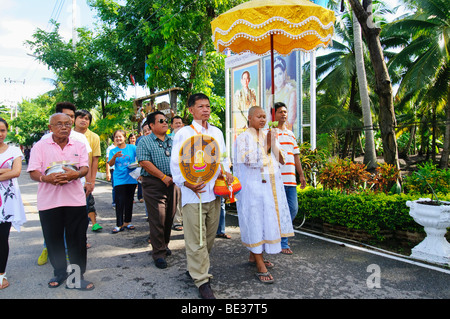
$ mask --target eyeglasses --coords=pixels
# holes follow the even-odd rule
[[[168,119],[159,119],[158,121],[161,125],[163,122],[168,123]]]
[[[50,125],[56,127],[60,129],[63,127],[70,128],[72,127],[72,123],[68,122],[69,123],[62,123],[52,124]]]

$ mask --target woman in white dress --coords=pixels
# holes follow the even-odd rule
[[[238,136],[235,143],[233,168],[233,172],[240,181],[243,189],[236,195],[238,216],[242,242],[250,251],[249,262],[256,264],[257,270],[256,276],[262,283],[273,283],[273,278],[266,268],[274,267],[271,262],[264,260],[262,253],[274,254],[281,252],[281,237],[289,237],[294,235],[292,224],[289,214],[289,210],[280,171],[279,165],[284,163],[284,159],[276,140],[276,134],[272,130],[264,131],[264,127],[266,123],[266,115],[263,109],[259,107],[252,107],[248,113],[249,128],[243,133]]]
[[[9,242],[8,244],[10,230],[12,225],[19,232],[21,226],[26,220],[25,213],[18,184],[17,179],[21,172],[23,155],[21,151],[18,147],[12,146],[4,143],[8,130],[8,123],[2,118],[0,118],[0,290],[9,286],[5,273],[9,252]]]

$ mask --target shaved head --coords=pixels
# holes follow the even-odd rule
[[[258,110],[265,111],[259,106],[252,106],[248,111],[248,117],[253,116],[256,111]]]

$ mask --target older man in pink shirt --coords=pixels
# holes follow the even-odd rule
[[[83,275],[86,269],[87,254],[86,247],[86,232],[88,221],[86,214],[86,203],[85,194],[80,179],[88,173],[88,154],[84,144],[69,138],[72,125],[72,119],[64,113],[55,113],[50,118],[49,129],[53,132],[52,137],[37,142],[32,148],[28,167],[31,179],[39,182],[37,196],[37,206],[44,237],[47,247],[50,261],[54,269],[54,277],[48,283],[48,287],[55,288],[62,284],[68,276],[64,239],[65,236],[70,263],[80,266],[80,278],[75,278],[76,284],[68,284],[67,288],[76,288],[86,290],[94,289],[94,284],[83,279]],[[45,172],[52,162],[59,162],[64,161],[74,164],[78,167],[77,171],[65,168],[65,172],[45,175]]]

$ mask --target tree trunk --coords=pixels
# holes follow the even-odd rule
[[[357,117],[359,112],[358,111],[356,100],[357,88],[356,89],[357,83],[357,79],[356,75],[352,75],[350,97],[349,104],[348,108],[350,113]],[[342,158],[346,158],[349,154],[349,150],[353,140],[353,136],[354,132],[351,128],[346,130],[344,145],[342,152]]]
[[[444,137],[443,148],[442,152],[439,166],[442,170],[448,168],[449,163],[450,149],[450,85],[449,85],[447,97],[446,118],[445,130]]]
[[[383,53],[379,38],[380,30],[373,25],[372,19],[368,19],[369,13],[365,11],[360,2],[356,0],[349,0],[351,7],[361,26],[362,31],[367,43],[371,60],[376,78],[376,86],[375,91],[379,98],[380,107],[379,118],[381,133],[383,144],[383,154],[385,162],[399,168],[397,143],[395,133],[396,120],[394,111],[392,86]],[[372,0],[366,1],[367,8],[371,10]]]
[[[408,160],[409,156],[409,151],[414,140],[415,140],[416,130],[416,126],[415,124],[411,127],[410,132],[410,136],[408,140],[407,144],[404,149],[399,152],[399,158],[404,158],[402,159]]]
[[[436,109],[436,105],[433,105],[432,110],[432,134],[431,153],[431,157],[434,164],[436,161],[436,140],[437,126],[436,128],[437,122],[437,118],[436,113],[437,113]]]
[[[371,109],[370,108],[370,103],[368,91],[368,87],[364,63],[363,48],[362,44],[361,27],[359,21],[353,16],[353,28],[354,42],[355,58],[361,104],[363,117],[365,137],[364,158],[364,163],[369,170],[377,168],[377,163],[374,139],[373,130]]]

